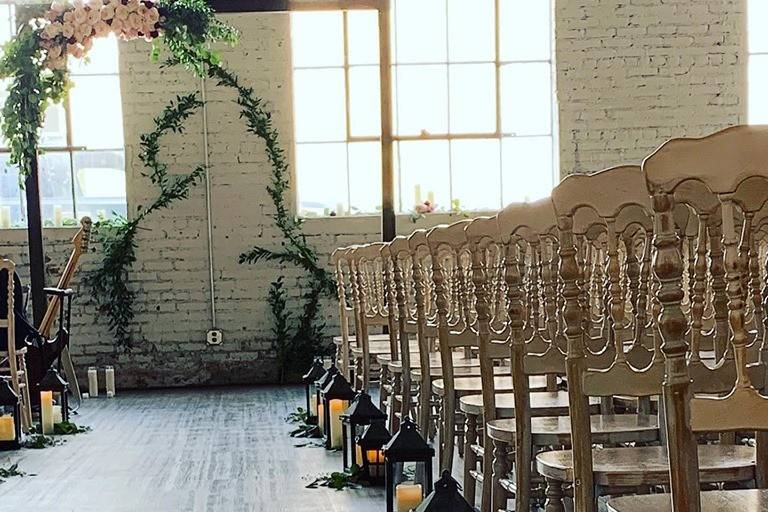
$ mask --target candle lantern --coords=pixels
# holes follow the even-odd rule
[[[470,505],[459,491],[460,487],[457,481],[452,478],[449,471],[444,470],[440,479],[436,482],[434,491],[419,505],[415,512],[475,512],[475,508]]]
[[[343,461],[344,470],[349,470],[353,465],[362,466],[363,454],[357,444],[357,440],[362,434],[365,427],[376,421],[385,421],[387,417],[383,412],[374,405],[369,394],[365,393],[359,393],[351,405],[342,415],[343,435],[342,441]]]
[[[21,415],[20,398],[11,387],[6,377],[0,383],[0,451],[11,450],[16,450],[20,448],[21,432]]]
[[[50,368],[39,384],[40,397],[41,401],[41,421],[43,434],[53,433],[53,424],[55,424],[69,421],[68,398],[68,385],[67,381],[63,379],[55,368]]]
[[[356,394],[342,374],[336,372],[329,383],[322,389],[321,394],[322,402],[324,409],[324,426],[323,431],[325,435],[325,445],[326,449],[331,449],[342,448],[342,426],[341,417],[344,412],[349,406],[350,402],[354,399]]]
[[[432,490],[432,462],[435,452],[434,448],[425,441],[419,433],[416,424],[407,416],[401,424],[399,430],[385,446],[384,451],[386,467],[385,476],[387,507],[387,512],[394,512],[409,511],[416,508]],[[416,482],[405,482],[403,476],[405,464],[415,463],[415,474]]]
[[[325,386],[327,386],[335,375],[339,373],[337,368],[335,365],[331,365],[320,378],[315,382],[315,390],[317,406],[318,425],[321,437],[325,435],[325,408],[321,397],[321,393]]]
[[[315,358],[308,372],[303,377],[303,382],[305,387],[306,405],[307,417],[306,424],[313,424],[317,423],[317,409],[318,399],[316,389],[316,382],[326,373],[321,359]]]
[[[370,483],[375,485],[384,483],[385,467],[385,458],[383,448],[390,440],[391,436],[385,425],[385,420],[374,420],[365,429],[357,440],[357,446],[360,451],[360,457],[361,477]]]

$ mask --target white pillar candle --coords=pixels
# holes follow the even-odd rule
[[[421,503],[423,499],[421,484],[403,483],[396,486],[396,508],[398,512],[409,512],[413,509],[417,508]]]
[[[56,226],[60,226],[62,225],[63,217],[63,209],[61,205],[54,205],[53,208],[53,215],[54,225]]]
[[[417,184],[414,188],[414,191],[415,205],[421,204],[422,203],[421,190],[421,185]]]
[[[62,411],[62,407],[59,405],[53,405],[52,408],[52,416],[53,422],[54,424],[58,424],[63,422]]]
[[[319,403],[317,404],[318,418],[318,425],[322,434],[324,427],[324,405],[323,403]]]
[[[343,203],[338,203],[336,207],[336,212],[337,216],[340,216],[345,215],[345,208]]]
[[[114,397],[115,393],[115,378],[114,367],[110,366],[105,366],[105,380],[106,392],[108,397]]]
[[[434,205],[434,192],[430,190],[427,195],[427,199],[431,205]]]
[[[53,431],[53,396],[52,391],[41,391],[40,402],[41,400],[41,418],[42,434],[51,434]]]
[[[15,426],[13,417],[9,415],[0,416],[0,441],[12,441],[16,439]]]
[[[330,400],[329,409],[330,407],[330,430],[331,448],[340,448],[342,445],[342,427],[341,416],[346,408],[346,402],[341,400]]]
[[[98,397],[98,375],[96,367],[89,367],[88,371],[88,375],[89,397]]]
[[[10,206],[2,206],[0,209],[0,228],[5,229],[11,228],[11,210]]]
[[[315,417],[313,416],[317,416],[317,408],[318,404],[317,401],[317,397],[315,393],[311,393],[310,398],[310,408],[309,415]]]

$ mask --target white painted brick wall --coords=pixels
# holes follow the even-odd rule
[[[118,386],[129,387],[272,381],[276,375],[270,347],[270,314],[265,299],[269,283],[281,274],[288,276],[289,294],[300,295],[295,279],[300,271],[268,264],[239,266],[236,256],[254,244],[277,248],[281,240],[270,216],[274,211],[265,189],[271,172],[260,140],[246,134],[231,92],[206,83],[212,188],[216,300],[219,326],[226,337],[223,346],[207,347],[204,333],[210,326],[204,186],[194,189],[189,199],[149,218],[139,233],[138,261],[130,277],[131,287],[138,292],[134,330],[136,349],[129,355],[115,353],[107,327],[76,278],[73,286],[80,291],[74,317],[73,354],[79,367],[116,363]],[[648,151],[672,135],[707,133],[745,120],[744,0],[637,0],[621,1],[596,0],[560,1],[556,8],[556,71],[560,125],[560,156],[562,173],[589,171],[622,162],[638,162]],[[292,119],[289,20],[286,13],[230,15],[223,17],[243,31],[239,47],[222,49],[225,63],[267,101],[284,148],[292,155]],[[148,59],[149,45],[121,43],[121,72],[130,210],[148,202],[155,192],[144,177],[137,158],[139,135],[152,129],[152,120],[173,96],[199,90],[201,83],[184,70],[162,69]],[[325,262],[335,247],[379,239],[378,217],[307,219],[304,229]],[[163,158],[175,172],[187,172],[203,161],[202,115],[196,115],[187,125],[187,133],[164,138]],[[55,281],[68,255],[71,229],[46,229],[50,282]],[[28,275],[25,231],[0,231],[1,254],[17,262],[24,276]],[[438,214],[412,224],[405,215],[397,219],[400,233],[456,219]],[[336,327],[335,306],[330,300],[325,307],[330,334]],[[96,253],[83,257],[80,274],[94,267]]]

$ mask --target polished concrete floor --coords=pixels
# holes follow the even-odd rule
[[[383,490],[370,488],[340,491],[304,488],[317,475],[341,469],[340,455],[317,447],[295,447],[307,441],[288,437],[290,427],[283,419],[301,403],[301,390],[295,387],[254,387],[164,390],[124,393],[113,399],[101,398],[86,401],[73,421],[93,428],[89,433],[66,437],[66,443],[48,449],[0,453],[0,468],[16,462],[28,476],[10,478],[0,485],[0,511],[29,512],[97,511],[102,512],[251,511],[278,512],[381,512],[384,508]]]

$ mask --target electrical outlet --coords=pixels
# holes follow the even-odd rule
[[[207,343],[210,345],[221,345],[223,341],[223,334],[222,330],[218,329],[212,329],[207,332]]]

